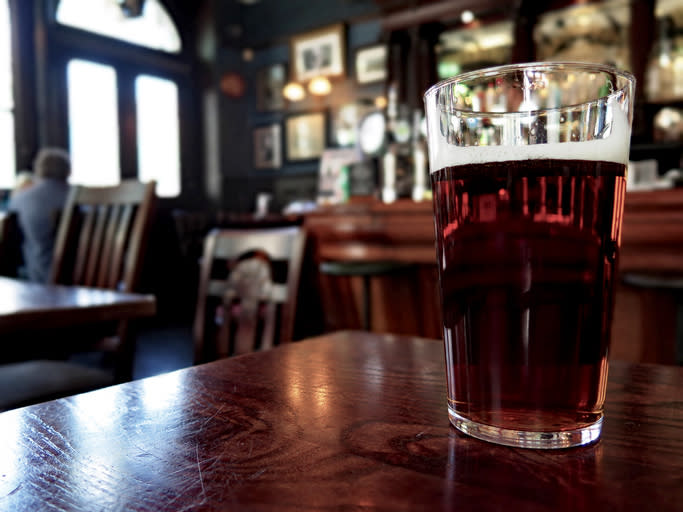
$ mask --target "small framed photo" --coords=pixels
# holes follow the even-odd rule
[[[282,165],[281,132],[281,125],[276,123],[268,126],[260,127],[254,129],[253,134],[254,168],[259,169],[279,169]]]
[[[355,71],[356,81],[360,84],[365,84],[383,81],[387,79],[387,62],[388,50],[387,45],[380,44],[359,48],[355,55]]]
[[[280,63],[258,70],[256,74],[256,83],[257,109],[260,111],[268,111],[281,110],[285,108],[285,100],[282,92],[287,80],[286,70],[286,66]]]
[[[303,82],[319,76],[343,76],[345,72],[345,33],[343,24],[337,24],[332,26],[323,28],[309,33],[293,37],[291,43],[291,64],[293,68],[293,76],[296,81]]]
[[[326,143],[325,117],[324,113],[311,113],[309,114],[298,115],[287,118],[286,123],[286,157],[288,161],[299,161],[315,159],[320,157],[325,149]]]

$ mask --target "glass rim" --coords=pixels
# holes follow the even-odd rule
[[[428,88],[423,95],[423,102],[427,103],[428,97],[434,95],[439,90],[453,84],[468,82],[476,78],[495,77],[504,75],[510,72],[531,69],[553,71],[557,71],[565,69],[611,74],[626,81],[624,87],[616,88],[608,94],[587,101],[550,108],[544,108],[532,110],[498,112],[492,111],[474,111],[470,109],[455,107],[450,108],[449,112],[458,112],[465,115],[495,117],[527,115],[537,112],[545,112],[562,111],[575,108],[580,105],[590,104],[617,95],[628,88],[632,94],[636,81],[634,75],[628,71],[606,64],[572,61],[539,61],[532,62],[509,64],[484,68],[459,74],[440,81]]]

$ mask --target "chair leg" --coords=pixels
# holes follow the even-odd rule
[[[131,381],[133,377],[133,367],[135,348],[135,342],[134,329],[132,329],[129,321],[121,321],[118,330],[119,345],[115,354],[114,379],[116,383],[119,383]]]

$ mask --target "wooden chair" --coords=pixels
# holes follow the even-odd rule
[[[78,186],[73,187],[60,217],[49,281],[55,284],[79,285],[111,289],[127,292],[137,292],[155,201],[155,182],[145,184],[135,181],[124,181],[118,186],[93,188]],[[67,337],[70,341],[67,352],[55,342],[55,337],[26,344],[31,357],[27,360],[0,366],[0,383],[12,383],[0,388],[0,410],[16,407],[94,389],[132,378],[133,340],[128,321],[120,321],[114,326],[94,326],[58,334],[56,338]],[[114,375],[63,360],[71,351],[105,351],[114,353]]]
[[[200,270],[199,290],[194,327],[195,353],[195,364],[218,358],[271,348],[275,344],[292,341],[298,287],[305,242],[305,233],[301,227],[290,227],[247,229],[215,229],[206,236]]]
[[[57,235],[49,281],[58,284],[70,284],[112,289],[127,292],[135,292],[142,268],[142,258],[147,242],[155,199],[155,182],[145,184],[134,180],[126,180],[113,187],[87,187],[77,186],[72,189],[61,218]]]
[[[110,187],[89,187],[77,186],[72,189],[62,213],[56,240],[49,282],[57,284],[77,285],[118,290],[124,292],[138,291],[144,256],[156,201],[155,182],[142,183],[136,180],[124,180],[119,185]],[[84,348],[115,353],[115,381],[126,381],[132,379],[133,353],[134,349],[128,321],[120,321],[116,327],[116,335],[103,337],[90,347],[91,340],[85,340]]]

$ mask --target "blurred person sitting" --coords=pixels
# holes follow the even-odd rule
[[[65,204],[70,188],[67,182],[71,170],[69,154],[60,148],[45,148],[40,150],[34,161],[34,180],[31,186],[15,192],[10,199],[8,210],[16,212],[23,237],[22,251],[26,269],[26,277],[31,281],[46,282],[49,275],[54,246],[58,216]]]

